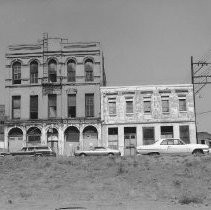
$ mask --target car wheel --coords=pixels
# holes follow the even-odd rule
[[[199,156],[203,154],[204,154],[202,150],[198,149],[194,150],[192,154],[196,155],[194,156]]]
[[[86,155],[87,154],[83,153],[79,155],[82,157],[86,157]]]
[[[108,155],[109,157],[113,157],[115,155],[113,153],[109,153]]]

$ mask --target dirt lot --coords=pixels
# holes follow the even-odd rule
[[[38,210],[73,209],[150,209],[174,210],[181,209],[211,209],[211,155],[199,157],[189,156],[140,156],[133,158],[109,158],[105,157],[99,158],[39,158],[9,157],[0,159],[0,210],[14,209],[16,210],[23,209],[29,210],[34,209]]]

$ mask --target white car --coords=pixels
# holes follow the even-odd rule
[[[112,149],[104,147],[95,147],[91,150],[76,150],[74,154],[76,156],[120,156],[121,154],[119,150]]]
[[[165,153],[166,154],[170,153],[171,154],[175,153],[176,154],[188,153],[191,154],[202,154],[209,153],[209,148],[207,145],[201,144],[187,144],[182,141],[183,140],[177,139],[163,139],[156,141],[154,144],[150,145],[146,145],[138,146],[137,149],[137,154],[150,155],[152,155],[157,154],[157,155]]]

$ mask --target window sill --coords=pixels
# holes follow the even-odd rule
[[[187,113],[187,111],[179,111],[179,113]]]

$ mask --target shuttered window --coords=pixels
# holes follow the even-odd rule
[[[88,117],[94,117],[94,94],[85,94],[85,116]]]
[[[12,96],[12,118],[15,119],[20,119],[21,115],[21,96]]]
[[[144,101],[144,113],[151,113],[151,101]]]
[[[186,103],[186,99],[184,98],[179,98],[179,111],[187,111]]]
[[[165,113],[169,113],[169,100],[167,99],[162,99],[162,112]]]

